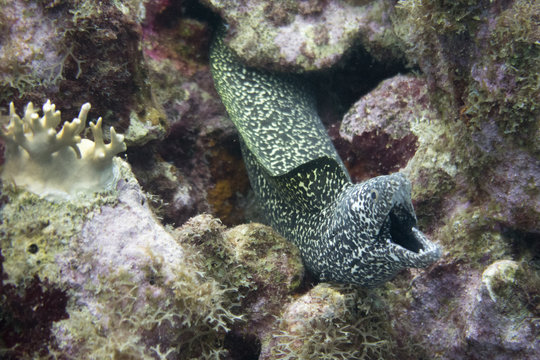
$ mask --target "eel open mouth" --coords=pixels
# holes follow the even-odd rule
[[[381,238],[386,239],[397,245],[401,246],[405,249],[415,253],[421,253],[425,250],[423,242],[416,236],[416,232],[412,230],[416,225],[416,218],[406,207],[399,203],[394,205],[385,219],[381,227],[379,235]]]
[[[416,237],[412,229],[416,224],[416,218],[400,205],[393,207],[389,214],[391,241],[403,247],[408,250],[418,253],[424,250],[423,245]]]

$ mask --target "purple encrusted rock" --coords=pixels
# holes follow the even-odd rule
[[[421,78],[409,75],[399,75],[382,82],[378,87],[367,94],[354,104],[344,117],[338,132],[334,129],[329,130],[336,144],[339,153],[350,171],[353,180],[358,181],[379,175],[394,172],[405,166],[418,147],[417,137],[411,130],[412,124],[416,123],[416,118],[423,112],[433,116],[429,100],[425,81]]]

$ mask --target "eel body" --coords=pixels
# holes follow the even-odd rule
[[[216,88],[229,115],[239,132],[243,156],[252,186],[272,227],[299,247],[304,264],[309,272],[320,280],[355,284],[368,287],[376,286],[390,279],[400,270],[409,267],[425,267],[440,258],[441,248],[426,238],[416,227],[416,218],[411,200],[410,182],[400,173],[376,177],[358,184],[353,184],[317,113],[314,100],[301,83],[291,76],[273,73],[245,66],[226,45],[223,38],[225,30],[221,29],[215,38],[210,51],[211,69]]]

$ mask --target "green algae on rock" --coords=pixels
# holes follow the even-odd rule
[[[67,315],[47,324],[48,338],[23,339],[7,350],[6,355],[18,358],[30,358],[39,354],[73,357],[84,359],[104,358],[110,355],[143,359],[154,359],[165,354],[183,359],[196,357],[203,359],[228,353],[222,346],[224,337],[234,323],[241,320],[237,306],[236,289],[222,284],[220,280],[205,276],[205,270],[196,250],[185,247],[156,221],[140,188],[126,164],[122,162],[122,179],[115,190],[52,202],[25,191],[4,188],[4,205],[1,211],[2,219],[0,245],[4,258],[2,263],[3,283],[16,287],[21,294],[34,286],[34,279],[40,279],[44,286],[61,290],[66,299],[63,310]],[[43,298],[44,303],[38,303],[36,307],[53,310],[56,303]],[[201,234],[205,230],[202,226],[189,229],[185,233]],[[12,298],[1,298],[9,305]],[[1,332],[11,330],[2,327]],[[36,309],[25,309],[31,313]],[[8,322],[1,326],[11,326]]]
[[[334,360],[367,359],[391,359],[395,347],[390,334],[390,324],[385,308],[381,307],[374,295],[349,286],[335,286],[323,283],[318,285],[305,294],[286,305],[275,329],[264,340],[259,360],[296,359],[330,359]]]
[[[147,1],[141,0],[98,2],[93,0],[55,1],[31,1],[15,0],[2,2],[0,13],[0,27],[7,27],[0,37],[0,106],[5,106],[11,99],[18,108],[28,102],[40,103],[49,98],[55,97],[60,108],[71,117],[76,115],[77,108],[71,105],[79,103],[80,98],[86,99],[102,114],[105,125],[113,125],[123,133],[129,126],[128,120],[133,119],[132,129],[126,138],[127,144],[141,144],[164,136],[166,131],[163,124],[165,117],[160,108],[155,102],[147,78],[147,68],[140,43],[142,38],[141,27]],[[62,97],[56,96],[61,91]]]
[[[218,280],[227,287],[238,291],[229,293],[242,311],[243,321],[232,329],[235,336],[254,336],[259,339],[263,338],[273,326],[275,319],[280,314],[282,306],[299,287],[303,278],[304,270],[298,249],[266,225],[254,223],[242,225],[227,229],[216,219],[208,215],[200,215],[191,219],[182,227],[175,231],[176,236],[183,245],[194,249],[202,255],[199,261],[207,275]],[[198,229],[197,233],[192,231]]]

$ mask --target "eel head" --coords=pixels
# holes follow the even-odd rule
[[[390,279],[400,270],[408,267],[421,268],[429,265],[441,257],[441,248],[436,244],[432,242],[416,227],[417,221],[411,200],[411,188],[410,183],[405,176],[399,173],[390,175],[376,177],[359,184],[354,184],[344,191],[338,206],[338,216],[342,217],[340,237],[335,245],[345,252],[341,254],[348,263],[346,267],[347,271],[341,270],[343,278],[334,280],[351,282],[361,285],[370,287],[375,286]]]

